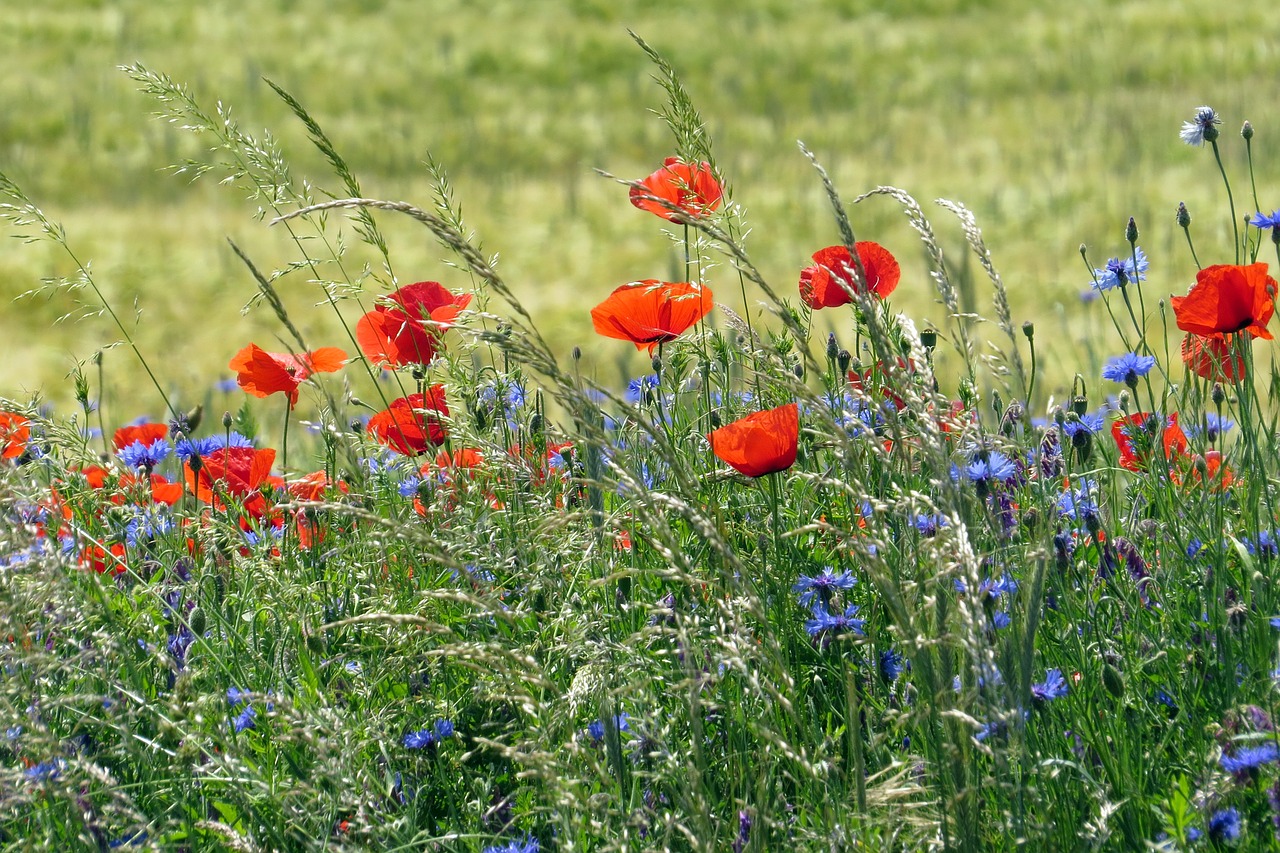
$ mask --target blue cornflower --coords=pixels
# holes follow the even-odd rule
[[[1094,269],[1095,279],[1092,286],[1099,291],[1104,291],[1131,283],[1145,280],[1150,265],[1141,247],[1134,247],[1132,255],[1125,258],[1110,258],[1103,269]]]
[[[1062,429],[1066,438],[1074,440],[1077,435],[1082,433],[1092,435],[1102,431],[1105,424],[1103,413],[1087,413],[1074,418],[1068,418],[1064,423]]]
[[[402,497],[409,498],[416,496],[422,479],[417,473],[410,473],[398,484],[398,492]]]
[[[1004,611],[997,611],[992,616],[992,626],[997,630],[1001,630],[1008,627],[1012,622],[1010,614]]]
[[[241,732],[245,730],[250,730],[256,728],[256,711],[253,705],[247,705],[244,710],[233,719],[233,727],[235,732]]]
[[[231,393],[237,389],[238,383],[235,377],[218,380],[214,385],[214,389],[223,393]]]
[[[905,657],[898,650],[891,648],[880,653],[879,658],[879,672],[884,679],[889,682],[895,682],[906,667]]]
[[[234,686],[230,686],[226,692],[226,697],[227,701],[232,707],[236,707],[248,701],[249,693]]]
[[[825,604],[829,602],[833,594],[838,590],[845,590],[850,589],[856,584],[856,580],[850,571],[846,570],[837,574],[831,567],[826,567],[816,576],[800,576],[799,580],[793,585],[793,592],[799,593],[799,603],[803,606],[807,606],[817,597]]]
[[[603,741],[605,734],[604,724],[602,720],[595,720],[587,726],[586,732],[588,736],[593,742],[597,744]],[[629,723],[629,717],[626,712],[622,712],[614,717],[615,727],[619,733],[624,732],[630,732]]]
[[[814,637],[827,633],[837,634],[842,633],[852,633],[858,636],[865,636],[864,628],[865,620],[855,618],[859,608],[855,605],[849,605],[842,614],[829,614],[821,601],[814,601],[812,605],[813,618],[806,621],[805,626],[808,633]]]
[[[992,481],[1007,481],[1015,477],[1018,472],[1017,465],[1006,456],[998,451],[992,451],[987,453],[985,458],[974,459],[963,470],[964,476],[980,488],[988,487]]]
[[[482,853],[539,853],[540,847],[538,840],[531,836],[527,836],[521,840],[514,840],[502,845],[493,845],[483,848]]]
[[[1210,816],[1207,828],[1210,839],[1216,842],[1231,841],[1237,840],[1241,833],[1240,816],[1238,810],[1232,806],[1215,812]]]
[[[1280,228],[1280,210],[1275,210],[1270,215],[1259,212],[1250,220],[1249,224],[1260,229],[1271,228],[1273,229]]]
[[[1136,387],[1138,379],[1147,375],[1157,362],[1153,356],[1143,356],[1132,353],[1127,353],[1108,360],[1102,371],[1102,378],[1132,387]]]
[[[935,536],[940,529],[949,526],[949,521],[947,517],[941,514],[926,514],[914,516],[913,523],[920,535],[925,538],[931,538]]]
[[[1184,432],[1190,437],[1197,437],[1203,433],[1206,438],[1212,442],[1231,430],[1236,426],[1235,422],[1227,418],[1222,417],[1215,413],[1210,412],[1204,414],[1204,423],[1189,423],[1184,426]]]
[[[1241,774],[1265,764],[1276,762],[1280,755],[1280,750],[1275,741],[1266,741],[1257,746],[1239,749],[1232,755],[1223,754],[1220,759],[1220,764],[1224,771],[1234,774]]]
[[[131,468],[145,468],[149,470],[158,466],[170,453],[172,449],[167,441],[163,439],[157,439],[149,444],[145,444],[140,441],[135,441],[117,451],[118,456],[124,464]]]
[[[1245,537],[1243,544],[1250,555],[1273,558],[1280,554],[1280,547],[1277,543],[1274,531],[1264,530],[1257,533],[1256,537]]]
[[[31,781],[44,781],[57,778],[65,767],[66,763],[63,758],[57,758],[39,763],[25,769],[24,774],[25,778]]]
[[[628,384],[624,397],[625,401],[632,404],[650,401],[652,390],[658,387],[659,379],[656,373],[631,380]]]
[[[409,749],[422,749],[427,748],[435,744],[436,740],[432,731],[424,729],[406,734],[403,739],[403,745]]]
[[[107,845],[109,849],[118,849],[127,846],[139,846],[145,843],[149,838],[148,833],[144,830],[137,830],[137,831],[129,833],[111,841]]]
[[[1032,683],[1031,688],[1032,698],[1040,702],[1046,702],[1061,698],[1067,695],[1068,685],[1060,669],[1054,668],[1047,670],[1045,680],[1040,683]]]
[[[432,731],[437,741],[442,741],[455,735],[455,727],[453,722],[449,720],[441,719],[434,722],[432,727]]]
[[[1186,554],[1188,558],[1195,558],[1204,548],[1204,544],[1197,538],[1193,538],[1188,544],[1186,548]]]
[[[1222,123],[1215,111],[1207,105],[1196,108],[1194,119],[1183,123],[1180,133],[1180,139],[1188,145],[1202,146],[1206,141],[1213,142],[1218,138],[1219,132],[1216,126]]]

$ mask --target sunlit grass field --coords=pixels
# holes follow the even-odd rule
[[[625,29],[634,29],[672,59],[714,133],[720,167],[746,211],[752,257],[776,290],[789,293],[813,249],[836,241],[822,191],[795,142],[811,147],[847,197],[885,183],[900,186],[924,202],[957,271],[968,263],[959,229],[930,200],[954,198],[974,209],[1009,288],[1015,319],[1038,322],[1051,380],[1063,387],[1075,371],[1096,368],[1085,342],[1102,317],[1078,298],[1089,279],[1077,247],[1087,243],[1093,267],[1122,252],[1124,222],[1134,215],[1153,265],[1151,291],[1181,292],[1195,268],[1172,221],[1177,202],[1187,201],[1202,253],[1225,249],[1230,237],[1219,185],[1200,179],[1211,164],[1178,141],[1176,128],[1197,104],[1212,103],[1227,120],[1223,146],[1229,168],[1244,168],[1238,125],[1278,126],[1271,87],[1280,26],[1263,4],[940,2],[688,3],[350,2],[326,4],[323,14],[297,3],[156,4],[127,2],[5,3],[0,30],[0,164],[67,232],[72,245],[116,303],[138,305],[138,341],[161,366],[161,381],[189,401],[225,370],[235,342],[275,334],[274,318],[260,310],[240,316],[254,284],[223,238],[231,237],[268,270],[294,259],[284,235],[267,231],[240,189],[168,174],[165,166],[209,157],[199,140],[149,116],[155,107],[116,66],[136,60],[188,83],[202,103],[224,102],[251,133],[270,127],[301,177],[340,193],[300,126],[262,80],[267,77],[295,95],[326,130],[370,196],[426,203],[428,153],[448,169],[470,226],[562,354],[578,343],[601,381],[620,381],[617,350],[594,341],[581,293],[636,279],[679,275],[679,250],[617,204],[626,189],[594,172],[639,178],[670,153],[665,126],[650,113],[664,97]],[[9,395],[68,400],[67,369],[117,337],[98,320],[49,325],[75,308],[62,295],[7,304],[0,329],[13,356],[0,363],[0,385]],[[874,199],[852,211],[858,235],[891,246],[908,272],[894,304],[941,325],[918,242],[893,204]],[[400,284],[429,278],[459,289],[468,282],[406,223],[387,219]],[[0,297],[7,301],[70,269],[53,247],[10,244],[0,254]],[[158,409],[132,357],[114,349],[104,361],[109,401],[131,416]],[[318,294],[294,276],[283,295],[310,335],[339,342],[331,313],[304,310]],[[371,263],[370,291],[390,290],[390,278],[352,236],[348,273]],[[1276,206],[1275,175],[1258,174],[1262,207]],[[974,275],[973,310],[990,308],[989,289]],[[1254,140],[1260,156],[1272,149],[1265,133]],[[727,286],[716,297],[741,306]]]

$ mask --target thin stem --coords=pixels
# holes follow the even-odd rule
[[[1238,265],[1240,261],[1240,251],[1239,224],[1237,220],[1232,192],[1216,139],[1210,143],[1227,191],[1234,238],[1234,247],[1235,261]]]

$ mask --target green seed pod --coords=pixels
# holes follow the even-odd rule
[[[1184,202],[1180,202],[1176,214],[1176,222],[1178,226],[1185,229],[1191,224],[1191,217],[1189,211]]]
[[[189,622],[191,633],[198,637],[204,634],[206,627],[206,615],[203,608],[197,606],[191,612],[189,616]]]
[[[1122,698],[1125,691],[1125,680],[1123,675],[1116,667],[1109,663],[1105,663],[1103,668],[1102,675],[1103,684],[1107,691],[1117,698]]]

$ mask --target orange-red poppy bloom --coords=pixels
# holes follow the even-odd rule
[[[1147,426],[1153,418],[1159,420],[1160,416],[1148,413],[1140,412],[1115,421],[1112,426],[1112,434],[1120,453],[1119,464],[1127,470],[1136,471],[1144,470],[1154,454],[1157,446],[1162,447],[1165,460],[1171,460],[1185,453],[1188,447],[1187,437],[1179,426],[1177,412],[1168,416],[1162,429],[1157,422],[1155,431]]]
[[[849,292],[858,292],[859,288],[855,284],[856,267],[848,249],[843,246],[832,246],[820,250],[812,255],[815,264],[803,269],[800,275],[799,290],[802,301],[813,310],[839,306],[853,302]],[[865,275],[865,291],[883,299],[893,292],[900,280],[901,272],[899,264],[888,250],[874,242],[864,241],[855,244]]]
[[[638,349],[647,348],[650,354],[658,344],[673,340],[704,317],[713,307],[713,295],[709,288],[688,282],[672,283],[649,279],[620,286],[603,302],[592,309],[591,314],[595,331],[603,336],[633,342]]]
[[[256,491],[267,480],[275,458],[275,449],[259,449],[251,447],[233,446],[217,449],[202,457],[198,472],[193,472],[189,462],[185,468],[186,481],[200,501],[211,502],[214,496],[214,486],[228,494],[244,497]]]
[[[24,453],[30,438],[29,420],[25,417],[15,413],[0,411],[0,457],[7,459],[17,458]]]
[[[443,385],[433,385],[424,394],[415,394],[393,400],[388,409],[374,415],[370,420],[367,428],[370,435],[383,444],[404,455],[414,455],[426,452],[428,445],[437,446],[443,443],[446,437],[446,431],[441,418],[449,415]]]
[[[140,442],[144,445],[152,445],[155,441],[165,439],[168,434],[168,428],[166,424],[160,423],[144,423],[135,425],[123,427],[115,431],[113,438],[113,446],[117,451],[129,446],[136,442]]]
[[[371,363],[397,367],[412,364],[428,364],[434,359],[440,344],[440,336],[456,319],[461,310],[467,307],[471,300],[471,294],[454,294],[438,282],[424,281],[402,287],[385,297],[389,304],[380,304],[360,318],[356,326],[356,338],[361,351]]]
[[[692,217],[702,217],[718,209],[722,201],[722,187],[715,177],[709,164],[705,162],[694,164],[686,163],[675,157],[665,158],[663,167],[659,169],[630,189],[630,201],[636,207],[675,222],[679,222],[679,216],[661,202],[667,202]]]
[[[716,456],[739,472],[749,477],[758,477],[787,469],[796,461],[799,427],[797,404],[791,403],[778,408],[755,413],[713,431],[707,437]]]
[[[1214,382],[1235,382],[1244,377],[1246,369],[1245,361],[1239,352],[1232,353],[1233,344],[1231,338],[1224,336],[1207,336],[1189,333],[1184,337],[1181,347],[1182,358],[1187,368],[1195,374]]]
[[[103,574],[109,572],[113,575],[120,575],[127,571],[129,566],[125,563],[126,549],[122,543],[114,543],[106,551],[99,544],[90,544],[83,549],[80,555],[80,561],[81,565],[99,574]]]
[[[298,354],[268,352],[251,343],[238,352],[230,361],[230,368],[236,372],[238,385],[248,394],[264,398],[274,393],[283,392],[287,395],[291,409],[297,404],[299,385],[314,373],[335,372],[341,369],[348,354],[336,347],[324,347],[312,352]]]
[[[1222,335],[1240,332],[1267,339],[1273,337],[1266,327],[1273,314],[1277,282],[1267,274],[1267,264],[1259,262],[1248,265],[1214,265],[1201,270],[1196,274],[1196,283],[1186,296],[1172,297],[1171,302],[1178,328],[1201,335]]]

